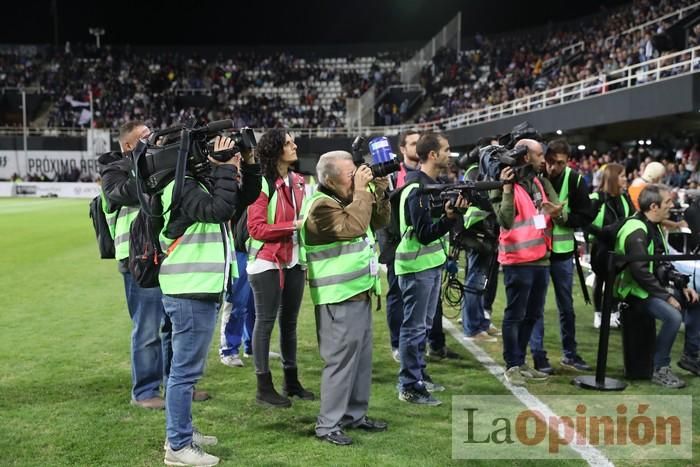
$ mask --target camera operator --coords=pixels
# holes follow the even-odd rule
[[[697,292],[687,286],[687,280],[683,289],[676,279],[679,274],[669,263],[661,263],[657,261],[639,261],[627,262],[621,258],[625,268],[617,275],[615,286],[615,294],[617,298],[627,301],[629,305],[662,322],[655,344],[653,383],[670,388],[682,388],[686,383],[673,373],[670,366],[670,353],[685,313],[685,340],[683,353],[678,365],[696,375],[700,375],[700,309]],[[660,255],[667,254],[667,246],[660,226],[668,217],[673,203],[670,189],[663,185],[647,184],[640,193],[638,199],[640,212],[627,219],[617,234],[615,253],[622,255]],[[677,297],[666,289],[670,280],[673,282]]]
[[[139,140],[148,138],[152,131],[141,121],[132,121],[123,125],[119,131],[119,142],[122,153],[112,152],[101,155],[98,160],[102,182],[102,192],[106,203],[102,203],[106,214],[112,213],[114,233],[115,256],[119,270],[123,277],[127,306],[133,327],[131,335],[131,371],[132,377],[131,404],[139,407],[151,409],[163,409],[166,403],[160,396],[160,387],[167,380],[169,364],[164,362],[170,355],[170,332],[164,332],[161,337],[160,332],[163,321],[167,319],[163,307],[160,287],[142,288],[133,279],[128,268],[130,226],[139,212],[139,202],[134,181],[130,176],[132,161],[129,155]]]
[[[403,304],[397,276],[394,271],[394,261],[396,248],[400,240],[400,233],[392,231],[391,225],[377,231],[377,238],[380,250],[379,261],[387,266],[387,275],[388,289],[386,297],[386,310],[392,356],[395,361],[399,363],[399,337],[401,325],[403,318]],[[416,151],[416,145],[421,133],[414,130],[410,130],[401,134],[399,138],[399,149],[403,157],[399,171],[390,175],[395,190],[402,188],[405,184],[406,176],[419,170],[420,163]]]
[[[575,337],[575,316],[572,292],[573,287],[574,269],[573,255],[577,254],[573,230],[589,226],[595,217],[589,196],[589,188],[579,173],[572,170],[568,165],[570,147],[564,139],[550,141],[545,157],[546,175],[568,215],[565,224],[554,224],[552,235],[552,252],[550,258],[550,275],[554,289],[559,316],[560,334],[563,356],[559,363],[564,367],[579,371],[591,371],[590,367],[577,352],[577,345]],[[535,369],[550,374],[554,372],[549,362],[544,346],[544,316],[541,316],[534,326],[530,340],[530,345]]]
[[[317,165],[319,188],[304,204],[304,218],[301,236],[308,267],[309,291],[314,304],[320,355],[324,362],[321,386],[321,405],[315,431],[317,437],[336,445],[349,445],[353,440],[342,431],[346,427],[373,432],[386,430],[388,424],[366,418],[370,394],[372,357],[372,323],[370,293],[379,294],[378,259],[375,252],[373,231],[387,224],[390,213],[390,205],[384,194],[389,185],[386,178],[374,179],[374,191],[370,184],[372,173],[369,167],[363,165],[356,169],[350,154],[343,151],[334,151],[322,155]]]
[[[549,259],[552,246],[552,232],[553,222],[564,225],[568,216],[549,180],[538,175],[544,163],[544,149],[541,143],[531,139],[520,139],[515,146],[526,146],[528,150],[524,157],[525,165],[518,169],[517,180],[512,166],[501,168],[500,179],[506,183],[501,190],[492,191],[492,203],[500,228],[498,261],[503,267],[507,301],[502,328],[503,342],[503,353],[506,366],[505,379],[514,385],[524,385],[529,381],[543,381],[549,378],[547,374],[528,367],[525,362],[526,348],[534,325],[543,313],[549,279]]]
[[[460,195],[453,206],[450,200],[444,207],[444,214],[437,219],[433,218],[430,196],[417,190],[421,184],[434,184],[438,175],[447,168],[450,154],[449,143],[445,136],[435,133],[424,133],[417,142],[417,153],[421,163],[421,170],[409,179],[400,196],[399,211],[401,241],[397,247],[394,265],[402,295],[404,307],[404,316],[399,337],[399,350],[401,365],[399,376],[399,400],[412,403],[438,406],[441,402],[434,398],[430,393],[445,390],[443,386],[433,383],[425,370],[424,350],[427,330],[431,327],[440,294],[441,272],[447,258],[447,234],[461,215],[456,209],[466,209],[469,205]]]
[[[240,202],[256,198],[260,188],[259,169],[251,149],[241,153],[244,159],[242,183],[243,191],[239,191],[233,158],[221,163],[209,154],[208,158],[213,168],[206,176],[185,179],[180,202],[172,205],[175,179],[165,187],[161,196],[164,226],[160,234],[161,248],[169,254],[161,264],[159,278],[165,311],[172,323],[172,362],[166,395],[166,429],[167,435],[165,463],[173,465],[215,465],[220,459],[204,452],[200,446],[217,444],[214,436],[205,436],[193,429],[191,408],[193,387],[202,375],[222,296],[228,284],[234,256],[231,250],[231,234],[228,224]],[[232,150],[234,143],[230,138],[217,136],[214,141],[213,153]]]
[[[497,233],[495,232],[498,228],[492,208],[485,210],[480,207],[471,205],[464,216],[464,229],[468,235],[475,232],[482,232],[484,240],[480,240],[478,247],[469,249],[467,253],[467,260],[468,264],[464,287],[464,295],[461,309],[463,329],[466,338],[478,342],[495,342],[501,333],[491,322],[490,313],[498,280],[498,265],[495,260]],[[477,143],[476,152],[472,155],[465,170],[464,179],[468,181],[477,182],[479,173],[479,149],[489,145],[499,145],[496,137],[483,137]]]

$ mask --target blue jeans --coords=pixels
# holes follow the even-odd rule
[[[399,350],[401,365],[399,376],[399,383],[402,389],[410,389],[423,380],[423,370],[426,366],[423,353],[420,348],[425,346],[426,332],[432,325],[440,292],[441,267],[436,267],[428,270],[398,276],[399,285],[402,292],[404,307],[404,317],[400,331]]]
[[[682,320],[685,318],[685,334],[684,353],[691,355],[696,355],[700,349],[700,304],[692,305],[682,313],[673,307],[668,302],[656,297],[650,297],[646,299],[638,301],[640,310],[662,322],[656,338],[654,361],[655,370],[665,366],[669,366],[671,361],[670,353]]]
[[[400,286],[399,288],[398,276],[395,276],[393,260],[387,264],[387,273],[388,289],[386,297],[386,306],[387,320],[390,337],[390,344],[392,349],[397,349],[399,346],[399,338],[403,316],[403,301]]]
[[[464,290],[464,299],[462,303],[462,321],[464,334],[468,336],[473,336],[481,332],[487,331],[491,325],[491,321],[484,316],[484,295],[487,284],[487,277],[489,273],[489,268],[492,258],[488,255],[481,254],[474,250],[470,250],[467,256],[468,264],[465,281]]]
[[[173,356],[166,394],[166,431],[168,440],[174,450],[178,450],[192,443],[192,415],[191,411],[193,387],[203,374],[208,350],[216,324],[218,307],[218,303],[163,296],[163,306],[172,323],[172,344]]]
[[[535,322],[542,317],[543,313],[549,279],[549,266],[503,266],[507,302],[505,310],[502,329],[503,339],[503,355],[507,368],[524,365],[526,349]]]
[[[555,293],[557,307],[559,314],[560,334],[564,358],[573,358],[577,352],[577,344],[575,338],[575,315],[572,296],[574,269],[574,263],[572,258],[559,261],[552,261],[550,265],[550,274]],[[530,340],[530,346],[533,357],[537,358],[539,357],[544,358],[547,354],[543,347],[544,331],[544,318],[543,316],[535,323]]]
[[[163,361],[166,350],[167,341],[161,339],[160,332],[161,323],[165,317],[162,301],[162,294],[159,287],[151,288],[141,288],[133,279],[130,273],[124,272],[123,277],[128,310],[133,324],[131,336],[131,357],[132,385],[131,396],[133,400],[143,400],[160,396],[160,386],[163,381],[165,368]]]
[[[255,312],[254,297],[251,289],[246,270],[247,260],[247,254],[243,252],[236,252],[239,277],[233,283],[231,293],[226,295],[226,301],[232,304],[229,315],[222,315],[222,322],[219,355],[224,356],[238,354],[241,341],[244,345],[244,353],[252,355],[252,335],[255,319]]]

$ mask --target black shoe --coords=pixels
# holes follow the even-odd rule
[[[256,402],[261,405],[274,408],[287,408],[292,406],[290,399],[279,394],[274,387],[272,381],[271,373],[257,374],[257,383]]]
[[[314,394],[311,392],[304,389],[298,379],[298,372],[296,367],[284,369],[284,383],[282,393],[285,396],[290,398],[297,397],[303,400],[314,400]]]
[[[441,348],[437,350],[428,349],[428,356],[437,359],[461,359],[460,355],[450,349],[446,345]]]
[[[678,366],[683,369],[688,371],[700,377],[700,359],[698,356],[694,356],[683,353],[680,360],[678,362]]]
[[[323,436],[316,436],[320,440],[325,441],[335,445],[346,446],[352,444],[352,439],[344,434],[344,431],[338,430]]]
[[[418,389],[414,387],[409,389],[401,389],[399,393],[399,400],[411,403],[420,405],[437,406],[441,405],[441,401],[435,398],[424,388]]]
[[[364,417],[359,424],[352,426],[354,428],[361,429],[370,432],[377,432],[386,431],[389,425],[385,422],[377,420],[373,420],[366,417]]]
[[[554,374],[554,370],[548,360],[546,356],[533,356],[533,360],[535,369],[543,373],[550,375]]]
[[[573,358],[569,358],[563,357],[560,361],[561,366],[578,371],[584,372],[587,371],[592,371],[592,367],[590,367],[577,353]]]

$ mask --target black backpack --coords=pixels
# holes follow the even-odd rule
[[[129,253],[128,268],[135,282],[142,288],[151,288],[160,286],[158,277],[160,266],[167,255],[161,248],[158,236],[162,226],[162,217],[150,216],[142,208],[132,223],[129,235]]]
[[[91,201],[89,207],[89,215],[92,220],[101,259],[115,259],[115,251],[114,240],[111,235],[104,211],[102,205],[102,195],[97,195]]]

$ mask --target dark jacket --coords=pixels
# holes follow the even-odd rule
[[[665,254],[663,240],[657,226],[649,221],[642,213],[635,215],[647,225],[647,233],[640,229],[633,232],[628,236],[625,242],[625,253],[628,255],[649,255],[648,248],[650,243],[653,242],[655,255]],[[659,298],[665,301],[671,296],[654,274],[649,271],[649,261],[636,261],[625,264],[632,276],[642,288],[648,292],[650,296]]]
[[[431,208],[430,195],[419,193],[419,191],[414,189],[407,198],[405,208],[405,213],[407,224],[413,226],[414,233],[419,242],[426,245],[444,236],[454,226],[455,220],[448,219],[444,214],[435,222],[431,215]],[[416,171],[407,175],[406,180],[407,184],[417,180],[420,184],[433,184],[438,183],[422,171]]]
[[[570,210],[564,226],[574,229],[580,229],[586,227],[591,224],[594,219],[597,212],[593,210],[589,194],[590,190],[586,182],[578,172],[572,170],[569,176],[568,185],[568,206]],[[559,195],[561,191],[564,179],[564,170],[558,177],[549,179],[553,187]],[[568,259],[573,256],[573,252],[567,253],[552,253],[550,257],[551,261],[560,261]]]
[[[385,228],[376,231],[378,245],[380,250],[379,259],[380,263],[389,265],[394,263],[396,249],[400,240],[400,232],[393,232],[391,225],[389,225]],[[404,181],[415,175],[410,175],[419,171],[419,169],[414,169],[401,162],[401,166],[405,177]],[[389,176],[395,191],[401,188],[398,183],[399,182],[398,171]],[[388,194],[390,197],[391,193]]]

